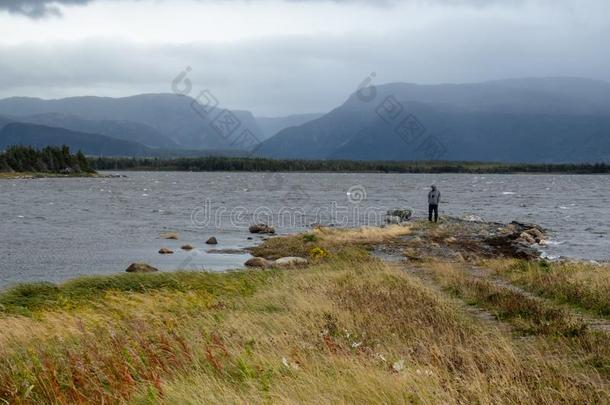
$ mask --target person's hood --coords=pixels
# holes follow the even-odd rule
[[[433,191],[436,191],[437,189],[436,185],[432,185],[431,187]]]

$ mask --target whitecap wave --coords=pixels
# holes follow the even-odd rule
[[[553,246],[557,246],[565,244],[566,241],[561,241],[549,240],[545,240],[546,245]]]
[[[541,258],[549,260],[557,260],[561,257],[557,255],[552,255],[547,253],[547,252],[542,251],[540,257],[541,255]]]

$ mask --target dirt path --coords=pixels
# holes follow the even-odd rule
[[[524,233],[529,232],[534,236],[543,237],[543,229],[533,224],[524,224],[516,222],[506,225],[491,223],[465,221],[453,218],[449,218],[439,225],[431,225],[425,222],[412,224],[409,234],[395,240],[373,246],[372,254],[379,259],[393,266],[397,266],[420,279],[428,286],[442,293],[448,295],[436,279],[421,264],[432,258],[443,262],[454,263],[465,276],[487,282],[500,289],[508,290],[525,299],[537,301],[545,307],[564,310],[591,330],[610,333],[610,320],[598,317],[567,304],[562,304],[531,292],[503,278],[492,270],[474,265],[482,258],[520,258],[534,261],[540,254],[531,244],[528,248],[523,242]],[[468,312],[477,318],[485,320],[495,320],[495,314],[455,298],[463,303]]]
[[[499,287],[509,289],[525,297],[543,302],[546,306],[561,308],[571,313],[580,321],[588,326],[592,330],[610,333],[610,320],[595,317],[577,310],[573,307],[567,304],[561,304],[547,298],[541,297],[503,279],[495,275],[493,270],[483,268],[475,266],[469,266],[465,269],[467,274],[475,278],[483,279]]]
[[[390,266],[405,271],[418,279],[427,287],[437,292],[450,300],[464,311],[468,315],[480,321],[491,324],[497,329],[498,329],[505,333],[511,333],[513,330],[509,324],[498,320],[496,316],[491,312],[478,306],[468,304],[464,301],[458,298],[451,297],[447,297],[447,293],[433,279],[430,274],[420,267],[414,266],[410,266],[407,264],[398,260],[383,260]]]
[[[541,297],[513,284],[506,280],[499,277],[494,274],[493,270],[471,265],[464,268],[466,274],[471,277],[487,281],[498,287],[510,290],[524,297],[542,302],[545,306],[559,308],[566,310],[581,322],[585,324],[592,330],[610,334],[610,320],[595,317],[577,310],[572,306],[565,304],[560,304],[552,300]],[[447,294],[443,289],[426,270],[421,267],[415,265],[411,265],[405,261],[403,257],[385,252],[383,255],[375,255],[388,264],[401,269],[415,276],[427,286],[447,296]],[[459,302],[466,312],[477,319],[487,322],[493,322],[497,327],[506,331],[510,329],[507,323],[498,321],[493,313],[475,305],[470,305],[462,300],[456,298],[454,301]]]

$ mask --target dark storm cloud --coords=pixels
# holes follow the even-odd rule
[[[10,13],[24,15],[31,18],[40,18],[50,16],[60,16],[61,12],[57,5],[85,5],[97,0],[0,0],[0,11],[4,10]],[[407,2],[429,5],[471,6],[477,7],[495,4],[502,4],[506,5],[513,4],[522,4],[524,0],[407,0]],[[319,2],[350,3],[359,3],[364,5],[379,6],[389,6],[398,2],[398,0],[284,0],[290,2],[296,2],[305,3],[314,1]],[[236,2],[239,0],[198,0],[201,2]]]
[[[172,80],[189,66],[194,96],[204,89],[210,89],[223,105],[253,110],[263,115],[326,111],[341,103],[372,72],[376,73],[375,82],[456,83],[481,81],[515,77],[571,76],[610,80],[610,63],[606,38],[610,37],[610,23],[605,17],[610,11],[610,4],[605,0],[534,0],[526,1],[406,0],[402,3],[432,4],[436,7],[411,8],[398,6],[383,7],[381,1],[369,2],[362,0],[310,0],[311,8],[324,2],[351,3],[358,18],[343,25],[338,24],[346,12],[334,7],[320,7],[330,25],[341,25],[337,30],[313,30],[300,33],[285,32],[278,28],[275,34],[255,36],[237,36],[232,40],[208,41],[205,34],[188,36],[180,32],[163,40],[146,37],[146,24],[137,26],[122,22],[130,29],[142,29],[142,36],[94,36],[70,37],[74,33],[87,33],[87,26],[70,20],[68,10],[62,23],[73,24],[64,37],[46,39],[45,22],[30,22],[41,34],[22,31],[25,40],[0,42],[0,98],[25,95],[50,98],[78,95],[102,95],[115,96],[151,92],[170,92]],[[147,7],[160,2],[174,6],[170,0],[115,0],[109,3],[125,3],[127,12],[141,11],[144,20]],[[226,13],[238,13],[247,0],[200,0],[235,4]],[[286,12],[285,19],[299,19],[300,6]],[[180,2],[188,5],[190,14],[196,14],[198,8],[195,3]],[[11,38],[10,26],[0,38]],[[86,2],[72,0],[61,4],[82,4]],[[159,26],[159,19],[151,18],[150,25]],[[387,29],[379,29],[375,21],[383,22]],[[104,20],[95,26],[107,29]],[[374,4],[380,8],[361,10]],[[0,1],[5,11],[9,3]],[[51,6],[58,3],[36,3]],[[265,0],[249,0],[251,4]]]
[[[57,5],[85,5],[93,0],[2,0],[0,3],[0,10],[4,10],[14,14],[21,14],[33,18],[39,18],[54,15],[60,15],[60,11]]]

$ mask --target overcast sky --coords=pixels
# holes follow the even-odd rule
[[[343,102],[371,72],[375,72],[375,83],[400,81],[422,83],[467,82],[527,76],[576,76],[610,81],[610,0],[376,0],[268,0],[0,0],[0,97],[27,96],[50,98],[78,95],[122,96],[150,92],[172,92],[171,82],[189,66],[193,95],[207,88],[227,107],[250,110],[259,115],[276,115],[306,112],[324,112]]]

